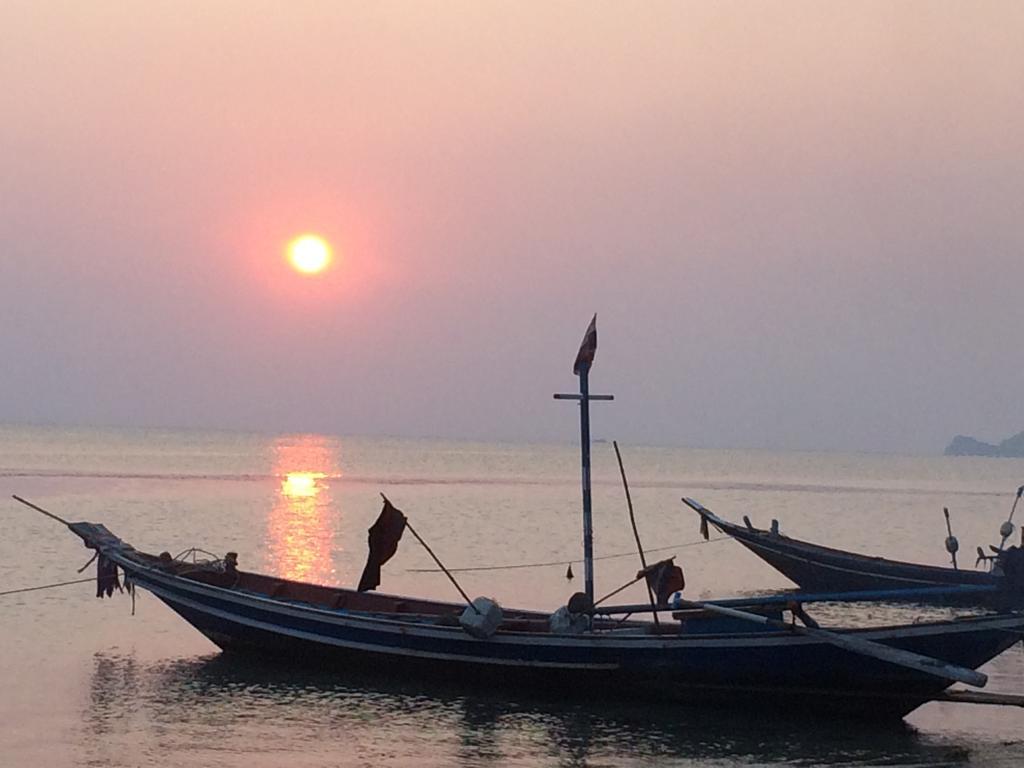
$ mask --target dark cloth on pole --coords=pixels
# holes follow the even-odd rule
[[[368,530],[369,555],[358,586],[360,592],[374,590],[380,583],[381,566],[387,562],[396,552],[399,541],[406,526],[406,519],[403,513],[395,507],[385,497],[383,509],[375,522]]]
[[[97,561],[97,576],[96,580],[97,588],[96,597],[112,596],[115,589],[121,592],[122,588],[118,575],[118,567],[115,562],[107,558],[103,554],[99,554]]]
[[[595,357],[597,345],[596,314],[595,314],[586,331],[574,363],[573,373],[578,376],[584,367],[589,368],[593,362]]]
[[[682,569],[673,563],[673,557],[653,564],[637,573],[637,578],[645,578],[648,585],[653,592],[659,605],[666,604],[673,593],[682,591],[686,585]]]

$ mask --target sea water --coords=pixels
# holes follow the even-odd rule
[[[146,592],[97,601],[92,583],[0,596],[0,766],[478,766],[867,766],[1024,765],[1024,710],[932,703],[888,727],[830,719],[792,720],[767,711],[664,707],[628,701],[568,701],[398,679],[252,663],[220,654],[217,648]],[[471,596],[489,596],[503,605],[554,610],[582,587],[579,450],[575,445],[524,445],[309,435],[4,427],[0,429],[0,520],[0,592],[75,579],[90,553],[60,525],[8,498],[16,493],[67,519],[100,522],[140,549],[177,554],[194,547],[213,553],[239,552],[240,567],[307,581],[352,587],[366,559],[366,531],[379,512],[382,491],[398,506]],[[690,495],[728,519],[748,516],[761,527],[777,518],[784,533],[848,549],[925,563],[945,564],[943,507],[949,507],[963,567],[973,567],[975,546],[993,543],[1024,475],[1024,460],[679,449],[625,445],[622,449],[641,538],[652,557],[674,556],[686,573],[686,597],[726,596],[790,586],[786,579],[729,540],[701,541],[696,516],[678,500]],[[638,561],[612,445],[594,444],[595,591],[602,596],[635,577]],[[453,587],[415,540],[408,536],[383,570],[382,591],[458,601]],[[833,606],[812,611],[826,626],[915,619],[915,612],[882,607]],[[1024,691],[1024,655],[1019,644],[986,667],[990,690]],[[615,600],[642,602],[643,588],[633,586]],[[950,615],[946,608],[916,614]]]

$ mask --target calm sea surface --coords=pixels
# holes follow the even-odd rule
[[[1017,709],[928,704],[894,727],[824,720],[809,723],[743,713],[511,698],[499,691],[438,690],[408,681],[379,682],[249,664],[228,658],[146,592],[140,592],[134,614],[129,596],[96,601],[91,583],[0,597],[0,766],[555,766],[895,766],[1024,765],[1024,713]],[[100,522],[142,550],[239,552],[241,567],[309,581],[352,586],[366,558],[366,534],[385,491],[450,568],[553,563],[531,568],[462,572],[458,576],[469,594],[492,596],[505,605],[554,609],[582,585],[578,449],[571,445],[511,445],[299,435],[275,436],[206,432],[78,430],[0,427],[0,489],[23,496],[68,519]],[[786,533],[855,550],[934,564],[944,564],[942,507],[949,506],[967,566],[976,545],[993,543],[1024,475],[1024,460],[665,449],[622,446],[644,545],[674,555],[685,569],[689,597],[723,596],[788,586],[786,580],[729,540],[699,543],[697,520],[678,500],[690,494],[724,516],[765,525],[777,517]],[[62,527],[9,499],[1,502],[0,591],[75,579],[90,554]],[[603,595],[633,577],[637,561],[612,446],[594,445],[596,590]],[[382,591],[455,599],[457,595],[415,541],[408,537],[384,571]],[[1019,644],[987,667],[990,690],[1024,691],[1024,655]],[[825,624],[860,623],[891,617],[894,608],[831,608],[816,611]],[[564,578],[570,560],[578,578]],[[639,588],[623,598],[644,600]]]

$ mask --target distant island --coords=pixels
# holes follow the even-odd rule
[[[979,456],[1013,458],[1024,458],[1024,432],[1020,432],[996,445],[983,442],[969,436],[957,435],[946,448],[944,453],[948,456]]]

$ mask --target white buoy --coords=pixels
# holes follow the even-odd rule
[[[472,605],[467,607],[460,617],[460,625],[468,634],[479,639],[487,639],[493,635],[503,620],[503,613],[497,602],[492,599],[484,597],[477,597],[472,601]]]
[[[587,614],[580,614],[572,613],[567,606],[562,606],[550,615],[549,620],[549,628],[552,634],[565,635],[573,635],[585,633],[588,628],[589,622]]]

